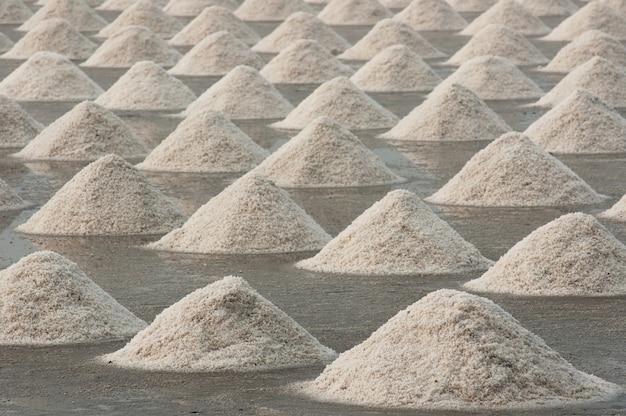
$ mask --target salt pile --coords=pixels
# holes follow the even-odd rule
[[[135,64],[123,75],[103,94],[99,96],[95,102],[109,109],[126,110],[179,110],[185,108],[196,99],[195,94],[183,83],[166,72],[162,67],[149,61],[142,61]]]
[[[626,68],[626,47],[617,39],[601,31],[595,30],[589,30],[579,36],[561,49],[544,69],[551,72],[560,72],[567,73],[573,70],[595,56],[599,56],[606,59],[623,68]]]
[[[92,99],[99,96],[103,91],[95,82],[64,56],[53,52],[42,51],[34,54],[26,61],[3,79],[0,83],[0,93],[17,100],[30,101],[60,101]]]
[[[38,122],[17,103],[13,100],[3,95],[0,95],[0,148],[9,147],[22,147],[35,137],[43,129],[43,125]]]
[[[123,11],[133,5],[137,0],[105,0],[101,5],[97,7],[98,10],[117,11]],[[169,0],[151,0],[154,4],[161,8],[166,6]]]
[[[328,25],[363,25],[374,24],[383,19],[392,17],[394,15],[390,11],[377,0],[331,0],[318,14],[318,18]]]
[[[173,16],[167,14],[150,0],[138,0],[126,9],[112,22],[98,32],[97,36],[106,38],[112,36],[125,26],[142,26],[147,28],[164,39],[170,38],[180,31],[184,27],[183,23]]]
[[[450,4],[452,8],[458,12],[469,13],[480,13],[484,12],[497,3],[497,0],[445,0]]]
[[[398,117],[377,103],[351,82],[348,78],[338,77],[321,85],[306,98],[282,121],[272,124],[273,127],[285,129],[302,129],[317,117],[322,116],[328,116],[350,130],[389,128],[398,123]]]
[[[626,17],[626,2],[623,0],[600,0],[600,2],[612,8],[619,13],[622,17]]]
[[[230,10],[221,7],[213,6],[203,10],[202,13],[186,25],[183,29],[170,39],[169,44],[177,46],[194,45],[200,42],[208,35],[222,31],[227,31],[248,45],[251,46],[257,43],[260,39],[259,35],[233,14]]]
[[[91,31],[98,30],[104,27],[108,23],[102,17],[82,0],[49,0],[42,7],[17,29],[20,31],[29,31],[34,28],[43,21],[53,18],[61,18],[67,20],[75,30],[82,31]]]
[[[522,35],[514,30],[499,24],[491,24],[486,26],[477,33],[458,51],[446,62],[446,64],[459,65],[475,57],[488,55],[499,56],[505,58],[514,65],[539,65],[548,63],[549,61],[537,48]]]
[[[598,214],[598,217],[612,220],[617,221],[626,221],[626,194],[622,198],[609,209],[602,212]]]
[[[366,35],[354,45],[341,54],[338,58],[352,60],[368,60],[387,47],[398,44],[402,44],[408,47],[424,59],[439,58],[445,57],[445,54],[434,47],[416,31],[406,24],[392,19],[384,19],[376,24]]]
[[[61,160],[88,161],[97,159],[108,154],[113,153],[125,158],[138,158],[147,155],[147,150],[144,146],[124,122],[111,112],[92,102],[82,102],[48,126],[14,156],[30,160]]]
[[[280,118],[286,116],[293,108],[292,104],[288,101],[282,95],[275,87],[262,77],[256,69],[244,65],[233,68],[230,72],[204,92],[201,96],[187,107],[184,114],[189,115],[201,110],[208,109],[223,112],[229,119],[265,119]]]
[[[55,52],[66,56],[67,58],[79,60],[88,58],[96,49],[98,46],[71,26],[65,19],[54,18],[42,21],[29,31],[14,45],[10,51],[2,55],[2,58],[15,59],[27,59],[35,53],[41,51],[46,51]]]
[[[0,4],[0,24],[13,24],[22,23],[29,19],[33,14],[31,10],[20,0],[3,0]]]
[[[338,123],[327,117],[319,117],[312,121],[297,135],[262,162],[253,172],[259,173],[271,180],[280,187],[340,187],[381,185],[401,182],[405,180],[395,174],[354,135]]]
[[[10,50],[14,45],[13,41],[3,33],[0,33],[0,53],[5,52]]]
[[[516,0],[529,10],[533,14],[540,17],[547,16],[568,16],[577,11],[578,7],[570,0]]]
[[[165,139],[140,163],[136,167],[141,170],[154,171],[187,172],[246,172],[255,167],[268,156],[268,152],[259,146],[249,137],[219,112],[205,110],[191,115],[180,123],[176,129]]]
[[[26,202],[18,195],[13,191],[7,183],[0,179],[0,211],[19,210],[27,207],[31,205],[30,203]]]
[[[244,21],[284,21],[293,14],[297,12],[302,12],[315,14],[315,12],[308,4],[301,0],[244,0],[239,7],[235,10],[234,14]]]
[[[353,221],[348,227],[332,240],[315,257],[297,262],[296,267],[319,272],[376,275],[400,275],[458,273],[487,268],[493,263],[482,256],[476,248],[436,215],[414,194],[405,190],[396,190],[389,193]]]
[[[472,21],[461,33],[463,35],[474,35],[489,24],[501,24],[515,30],[525,36],[530,36],[545,35],[550,33],[550,28],[543,23],[540,19],[515,0],[499,0],[495,5]]]
[[[310,385],[310,393],[319,399],[371,406],[464,410],[481,409],[531,408],[541,406],[559,406],[578,401],[605,400],[619,393],[621,389],[616,385],[577,370],[539,337],[522,327],[516,319],[488,299],[455,290],[443,289],[431,293],[394,316],[362,343],[343,353]]]
[[[444,0],[412,0],[410,4],[400,12],[396,14],[394,18],[407,24],[417,31],[456,31],[461,30],[467,26],[467,22]]]
[[[556,41],[571,41],[586,31],[591,30],[600,30],[621,40],[626,39],[626,18],[622,17],[612,8],[598,1],[590,1],[588,4],[562,22],[547,35],[542,39]]]
[[[332,361],[337,355],[334,351],[324,346],[306,330],[276,306],[262,296],[240,277],[230,276],[195,291],[161,312],[150,326],[138,334],[122,350],[103,356],[100,360],[119,366],[147,370],[193,372],[227,371],[246,372],[317,365]]]
[[[338,76],[350,76],[355,72],[352,68],[342,63],[336,58],[325,48],[315,41],[303,39],[295,41],[289,46],[284,49],[261,69],[260,74],[271,83],[278,84],[305,84],[309,83],[314,84],[320,84],[330,80]]]
[[[213,6],[223,7],[233,11],[238,7],[238,3],[233,0],[170,0],[163,9],[165,13],[175,16],[197,17],[205,8]]]
[[[257,69],[261,69],[266,63],[244,43],[228,32],[221,31],[208,36],[189,51],[184,56],[169,72],[170,74],[181,75],[196,75],[213,76],[224,75],[237,66],[244,65]]]
[[[414,109],[389,131],[379,136],[386,139],[403,140],[430,141],[493,140],[512,129],[473,92],[457,84],[452,84],[444,88],[436,90],[420,105]]]
[[[309,215],[292,200],[288,193],[265,178],[255,174],[246,174],[197,210],[182,227],[174,230],[156,242],[149,244],[148,248],[168,251],[198,253],[229,253],[233,254],[256,253],[280,253],[314,251],[321,249],[331,238]]]
[[[557,159],[532,142],[528,137],[520,133],[513,132],[505,134],[474,155],[458,173],[433,195],[425,199],[429,203],[445,205],[513,207],[532,206],[567,206],[600,203],[605,200],[604,196],[597,193],[577,175]]]
[[[181,210],[146,179],[144,175],[117,155],[107,155],[91,163],[80,171],[69,181],[43,206],[25,223],[18,226],[15,231],[29,234],[48,235],[149,235],[165,233],[181,225],[186,217]]]
[[[365,91],[381,92],[402,91],[430,91],[441,82],[441,78],[416,54],[405,45],[393,45],[380,52],[373,58],[359,69],[350,79],[355,85]]]
[[[537,106],[543,106],[548,107],[556,105],[562,101],[571,94],[571,92],[578,88],[586,89],[604,101],[609,105],[615,107],[626,107],[626,73],[624,69],[616,66],[606,59],[599,57],[594,57],[571,72],[566,76],[551,90],[536,103]]]
[[[129,68],[138,61],[151,61],[156,64],[166,67],[170,67],[176,64],[182,57],[180,53],[155,34],[150,29],[140,26],[127,26],[122,28],[113,35],[104,41],[88,60],[81,65],[87,67]]]

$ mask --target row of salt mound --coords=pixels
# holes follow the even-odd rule
[[[499,259],[497,263],[479,278],[465,283],[462,287],[481,292],[511,293],[517,295],[556,296],[601,296],[626,294],[626,247],[592,216],[581,213],[574,213],[565,215],[537,229],[515,245]]]
[[[24,159],[33,160],[91,161],[112,153],[116,154],[124,158],[139,158],[144,156],[149,152],[140,141],[121,119],[111,112],[92,102],[82,102],[59,118],[44,129],[20,151],[12,156]]]
[[[598,1],[591,1],[575,13],[563,21],[546,36],[541,39],[555,41],[569,41],[573,40],[578,36],[588,30],[600,30],[620,40],[626,39],[626,18],[621,16],[612,8]]]
[[[550,33],[550,28],[543,23],[540,19],[515,0],[499,0],[495,5],[472,21],[461,33],[463,35],[473,35],[477,33],[486,26],[492,24],[501,24],[515,30],[521,34],[527,36],[545,35]]]
[[[492,110],[473,92],[457,84],[452,84],[444,88],[436,90],[421,104],[415,108],[393,128],[379,137],[387,139],[400,140],[429,141],[493,140],[512,130],[503,119]]]
[[[233,0],[170,0],[164,8],[163,6],[163,11],[173,16],[190,17],[197,17],[206,7],[217,6],[229,9],[230,10],[234,10],[238,7],[238,3]]]
[[[362,343],[343,353],[334,361],[307,387],[306,392],[318,399],[371,406],[462,410],[532,408],[544,406],[561,406],[570,403],[609,399],[621,391],[620,387],[591,375],[578,371],[540,338],[521,326],[518,321],[490,300],[456,290],[442,289],[427,295],[390,319]]]
[[[229,276],[193,292],[160,313],[149,327],[139,333],[123,348],[113,353],[102,356],[100,361],[122,367],[163,371],[192,372],[231,371],[240,372],[261,371],[324,364],[333,360],[338,355],[332,350],[324,346],[306,330],[271,302],[262,296],[240,277]]]
[[[534,15],[539,17],[556,16],[568,16],[574,13],[580,8],[570,0],[516,0],[529,10]]]
[[[325,23],[331,25],[365,25],[374,24],[383,19],[392,17],[393,13],[391,12],[377,0],[332,0],[318,13],[317,17]]]
[[[38,122],[16,102],[12,99],[0,94],[0,148],[13,147],[21,147],[25,145],[43,130],[44,126]]]
[[[301,0],[244,0],[234,13],[239,18],[244,21],[285,21],[293,14],[302,12],[308,14],[314,14],[316,13],[308,4]]]
[[[14,42],[7,36],[3,33],[0,33],[0,53],[3,53],[8,51],[14,46]]]
[[[42,251],[28,255],[16,263],[0,272],[0,345],[55,345],[81,343],[91,343],[118,340],[133,336],[146,327],[146,323],[130,312],[89,278],[76,264],[56,253],[49,251]]]
[[[29,31],[37,26],[41,22],[53,18],[61,18],[67,20],[77,31],[90,31],[99,30],[108,24],[107,22],[82,0],[48,0],[44,6],[42,7],[17,29],[20,31]]]
[[[567,206],[600,203],[605,201],[606,197],[597,193],[575,173],[553,156],[534,143],[525,135],[513,132],[505,134],[474,155],[456,175],[452,178],[436,193],[425,199],[429,203],[445,205],[480,206],[514,207],[527,206]]]
[[[259,146],[249,137],[222,114],[211,110],[204,110],[191,115],[181,122],[174,131],[167,137],[140,163],[136,167],[141,170],[154,171],[185,172],[247,172],[256,166],[268,156],[268,152]]]
[[[287,192],[260,175],[249,173],[240,178],[196,211],[183,226],[172,231],[156,242],[148,244],[147,248],[169,251],[195,253],[229,253],[233,254],[258,253],[280,253],[314,251],[321,249],[331,238],[306,212],[293,201]]]
[[[181,210],[146,179],[144,175],[117,155],[107,155],[91,163],[81,170],[69,181],[43,206],[25,223],[18,226],[16,231],[28,234],[47,235],[149,235],[166,233],[179,226],[185,221],[186,216]]]
[[[498,0],[447,0],[451,7],[458,12],[469,13],[480,13],[484,12],[494,5]]]
[[[128,8],[132,6],[137,0],[106,0],[100,5],[96,7],[97,10],[116,11],[123,11]],[[154,4],[161,8],[166,6],[169,0],[151,0]]]
[[[414,194],[405,190],[396,190],[391,192],[360,215],[349,226],[330,242],[315,256],[297,263],[296,267],[319,272],[334,273],[387,275],[392,274],[402,275],[425,274],[458,273],[488,268],[493,263],[482,256],[476,248],[436,215]]]
[[[467,26],[467,22],[444,0],[412,0],[410,4],[400,12],[393,18],[407,24],[415,30],[420,31],[457,31],[461,30]]]
[[[169,39],[182,30],[184,26],[182,22],[175,17],[167,14],[150,0],[137,0],[134,4],[125,10],[113,21],[98,32],[96,36],[104,38],[112,36],[123,27],[128,26],[142,26],[147,28],[163,39]]]
[[[20,24],[24,22],[30,18],[33,14],[29,7],[24,4],[21,0],[3,0],[0,4],[0,24]]]
[[[598,30],[589,30],[578,36],[573,41],[562,47],[550,62],[542,70],[552,72],[568,73],[595,56],[600,56],[623,68],[626,68],[626,47],[616,38]]]

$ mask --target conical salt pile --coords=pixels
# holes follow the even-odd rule
[[[291,15],[272,32],[252,47],[252,50],[258,52],[277,53],[290,46],[294,42],[301,39],[315,40],[333,53],[341,52],[349,48],[350,44],[338,34],[315,16],[311,14],[303,12],[298,12]]]
[[[122,350],[101,357],[101,361],[123,367],[160,371],[203,372],[221,371],[250,372],[324,364],[333,360],[337,354],[332,350],[324,346],[306,330],[276,306],[262,296],[240,277],[230,276],[195,291],[161,312],[150,326],[138,334]]]
[[[622,40],[626,39],[626,19],[610,7],[598,1],[590,1],[590,2],[560,24],[556,27],[546,36],[541,39],[556,41],[571,41],[586,31],[591,30],[600,30],[618,39]]]
[[[315,14],[315,12],[308,4],[301,0],[244,0],[239,7],[235,10],[234,14],[244,21],[284,21],[293,14],[297,12],[302,12]]]
[[[288,47],[284,49],[261,69],[260,74],[271,83],[276,84],[320,84],[330,80],[338,76],[350,76],[355,72],[351,67],[342,63],[336,58],[325,48],[315,41],[303,39],[295,41]]]
[[[414,109],[393,128],[379,137],[387,139],[401,140],[432,141],[493,140],[512,129],[473,92],[457,84],[452,84],[445,88],[438,89],[434,92],[420,105]]]
[[[408,47],[404,45],[394,45],[383,50],[359,69],[350,79],[355,85],[365,91],[381,92],[402,91],[430,91],[441,82],[441,78],[416,54]]]
[[[187,107],[184,114],[189,115],[201,110],[208,109],[219,111],[231,119],[268,119],[285,117],[293,108],[292,104],[271,84],[260,75],[258,71],[253,68],[241,65],[236,67],[214,84],[197,99]]]
[[[196,99],[195,94],[183,83],[166,72],[162,67],[149,61],[142,61],[135,64],[123,75],[105,92],[95,102],[109,109],[126,110],[177,110],[184,109]]]
[[[29,19],[33,14],[31,10],[20,0],[3,0],[0,4],[0,24],[13,24],[22,23]]]
[[[117,11],[123,11],[132,6],[137,0],[105,0],[101,5],[97,7],[98,10]],[[165,7],[169,0],[150,0],[156,5],[161,8]]]
[[[310,394],[319,399],[380,407],[400,407],[426,409],[450,409],[463,411],[483,409],[515,409],[542,406],[561,406],[578,401],[607,400],[622,391],[618,386],[577,370],[539,337],[522,327],[516,319],[488,299],[449,289],[442,289],[429,294],[395,315],[363,342],[343,353],[318,376],[310,387]]]
[[[597,193],[577,175],[562,163],[535,144],[526,135],[514,132],[505,134],[474,155],[458,173],[433,195],[425,199],[428,203],[447,205],[516,207],[525,206],[567,206],[599,203],[605,200],[604,196]]]
[[[363,25],[374,24],[383,19],[392,17],[393,13],[391,12],[377,0],[331,0],[318,14],[318,18],[328,25]]]
[[[412,0],[410,4],[399,13],[395,15],[394,19],[404,22],[416,30],[421,31],[457,31],[461,30],[467,26],[467,22],[444,0]]]
[[[157,35],[164,39],[169,39],[181,30],[185,25],[175,17],[167,14],[150,0],[137,0],[133,5],[124,10],[115,20],[99,31],[96,36],[105,38],[112,36],[125,26],[142,26],[148,28]]]
[[[526,65],[539,65],[548,63],[549,61],[537,48],[522,35],[514,30],[500,24],[490,24],[482,29],[477,33],[458,51],[445,63],[455,65],[460,65],[467,61],[476,57],[488,55],[499,56],[505,58],[510,62],[515,65],[521,66]]]
[[[35,137],[43,129],[43,125],[38,122],[20,106],[17,102],[3,95],[0,95],[0,148],[9,147],[22,147]]]
[[[473,35],[477,33],[489,24],[501,24],[515,30],[525,36],[532,36],[545,35],[550,33],[550,28],[543,23],[540,19],[515,0],[499,0],[495,5],[472,21],[461,33],[463,35]]]
[[[570,0],[516,0],[529,10],[533,14],[540,17],[549,16],[568,16],[580,9]]]
[[[405,181],[395,174],[354,135],[338,123],[327,117],[319,117],[312,121],[297,135],[262,162],[254,171],[263,175],[281,187],[332,187],[369,186],[395,183]]]
[[[233,11],[238,7],[238,3],[233,0],[170,0],[163,9],[164,12],[171,15],[176,16],[195,17],[199,15],[205,8],[213,6],[223,7]]]
[[[0,53],[6,52],[10,50],[14,46],[14,42],[7,36],[3,33],[0,33]]]
[[[48,0],[44,6],[43,6],[17,29],[20,31],[29,31],[34,28],[43,21],[53,18],[59,18],[67,20],[75,30],[82,31],[91,31],[98,30],[104,27],[107,23],[97,12],[90,7],[82,0]]]
[[[626,221],[626,194],[622,198],[609,209],[602,212],[598,214],[598,217],[612,220],[617,221]]]
[[[128,127],[116,115],[96,104],[88,101],[79,104],[47,127],[14,156],[25,159],[34,160],[63,160],[86,161],[95,160],[108,154],[114,153],[125,158],[136,158],[145,156],[148,152],[145,147]]]
[[[227,31],[243,42],[250,46],[255,45],[260,39],[259,35],[238,18],[229,9],[213,6],[203,10],[202,13],[186,25],[183,29],[170,39],[169,43],[176,46],[195,45],[211,34],[221,31]]]
[[[289,113],[285,119],[272,125],[273,127],[287,129],[302,129],[317,117],[322,116],[328,116],[350,130],[389,128],[398,122],[398,117],[384,108],[368,96],[345,77],[338,77],[321,85],[298,105],[294,110]]]
[[[624,69],[616,66],[606,59],[599,57],[594,57],[585,63],[579,66],[562,79],[555,87],[543,96],[536,104],[538,106],[550,107],[558,104],[571,94],[571,92],[578,88],[582,88],[587,90],[601,99],[609,105],[615,107],[626,107],[626,73]]]
[[[575,92],[528,127],[524,133],[549,153],[572,153],[579,154],[602,153],[626,153],[626,120],[621,115],[598,98],[585,90],[577,89]]]
[[[464,288],[481,292],[509,293],[517,295],[550,296],[605,296],[626,294],[626,247],[592,216],[581,213],[571,213],[563,216],[537,229],[515,245],[499,259],[497,263],[479,278],[465,283]]]
[[[463,63],[456,71],[445,79],[436,89],[449,87],[452,83],[457,83],[471,90],[484,100],[507,100],[539,98],[544,94],[539,86],[509,61],[504,58],[495,56],[479,56]]]
[[[339,58],[351,60],[368,60],[387,47],[398,44],[402,44],[408,47],[424,59],[439,58],[445,57],[445,54],[434,47],[416,31],[406,24],[392,19],[384,19],[376,24],[366,35],[354,45],[341,54]]]
[[[394,274],[400,275],[457,273],[489,268],[492,262],[482,256],[477,249],[435,214],[414,194],[405,190],[396,190],[391,192],[360,215],[349,226],[330,242],[315,256],[297,263],[296,267],[319,272],[334,273],[387,275]]]
[[[221,113],[209,110],[204,110],[191,115],[180,123],[176,129],[165,139],[140,163],[136,167],[141,170],[154,171],[187,172],[246,172],[255,167],[268,156],[268,152],[259,146]]]
[[[561,49],[544,69],[546,71],[567,73],[573,70],[595,56],[600,56],[623,68],[626,68],[626,47],[617,39],[601,31],[595,30],[589,30],[578,37]]]
[[[178,75],[194,75],[215,76],[224,75],[237,66],[244,65],[257,69],[261,69],[266,63],[244,43],[228,32],[221,31],[208,36],[189,51],[184,56],[168,73]]]
[[[469,13],[480,13],[484,12],[497,3],[497,0],[445,0],[450,4],[452,8],[458,12]]]
[[[34,54],[0,82],[0,93],[17,100],[30,101],[60,101],[94,99],[104,92],[100,87],[75,65],[64,56],[56,53],[43,51]]]
[[[247,173],[197,210],[182,227],[174,230],[156,242],[149,244],[148,248],[168,251],[198,253],[280,253],[313,251],[321,249],[330,239],[329,235],[300,207],[292,200],[288,193],[261,176]]]
[[[138,61],[151,61],[156,64],[166,67],[170,67],[176,64],[181,58],[181,54],[149,29],[141,26],[125,26],[103,42],[101,46],[81,65],[87,67],[129,68]]]
[[[70,59],[87,59],[96,49],[98,46],[71,26],[65,19],[53,18],[41,22],[28,32],[6,53],[2,55],[2,58],[15,59],[27,59],[35,53],[41,51],[46,51],[55,52],[63,55]]]

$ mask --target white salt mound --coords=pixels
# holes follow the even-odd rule
[[[123,75],[103,94],[99,96],[95,102],[109,109],[126,110],[179,110],[185,108],[196,99],[195,95],[184,83],[170,75],[160,66],[149,61],[142,61],[136,63]]]
[[[79,104],[48,126],[31,141],[20,151],[12,156],[32,160],[57,160],[88,161],[95,160],[108,154],[114,153],[124,158],[137,158],[145,156],[148,152],[146,148],[121,119],[111,112],[92,102],[85,101]]]
[[[316,365],[331,362],[337,355],[334,351],[324,346],[306,330],[276,306],[262,296],[240,277],[230,276],[193,292],[161,312],[150,326],[138,334],[121,350],[101,357],[102,361],[119,366],[149,370],[191,372],[231,371],[246,372]]]
[[[353,60],[368,60],[387,47],[399,44],[405,45],[418,55],[424,59],[439,58],[445,57],[445,54],[434,47],[423,37],[416,31],[406,24],[392,19],[384,19],[379,22],[362,38],[354,45],[337,57],[342,59]]]
[[[473,92],[458,84],[452,84],[447,87],[435,91],[420,105],[415,108],[394,127],[387,132],[378,136],[386,139],[424,141],[435,141],[492,140],[512,130],[501,117],[493,111]]]
[[[137,0],[105,0],[101,5],[97,7],[98,10],[117,11],[123,11],[133,5]],[[166,6],[169,0],[151,0],[154,4],[161,8]]]
[[[412,0],[410,4],[400,12],[395,15],[394,19],[404,22],[416,30],[421,31],[456,31],[461,30],[467,26],[467,21],[462,17],[444,0]]]
[[[209,110],[204,110],[191,115],[180,123],[177,128],[152,151],[143,162],[137,165],[138,169],[150,171],[190,172],[246,172],[253,168],[268,156],[268,152],[259,146],[221,113]]]
[[[363,25],[374,24],[383,19],[392,17],[393,13],[391,12],[377,0],[331,0],[318,14],[318,18],[328,25]]]
[[[175,16],[197,17],[205,8],[213,6],[223,7],[233,11],[238,7],[238,3],[233,0],[170,0],[163,9],[165,13]]]
[[[550,34],[550,28],[543,23],[537,16],[533,15],[531,11],[527,9],[515,0],[499,0],[495,5],[472,21],[461,33],[463,35],[473,35],[477,33],[486,26],[490,24],[501,24],[510,28],[525,36],[536,36]]]
[[[458,51],[446,62],[446,64],[455,65],[460,65],[467,61],[476,57],[488,55],[503,57],[513,64],[518,66],[529,65],[539,65],[548,63],[549,59],[544,56],[538,49],[521,34],[512,29],[500,24],[491,24],[486,26],[477,33]]]
[[[197,210],[182,227],[174,230],[156,242],[149,244],[148,248],[168,251],[198,253],[225,253],[238,254],[281,253],[315,251],[321,249],[331,238],[309,215],[292,200],[288,193],[260,175],[250,173],[240,178]]]
[[[22,147],[35,137],[44,127],[31,116],[15,101],[3,95],[0,95],[0,147]]]
[[[381,92],[402,91],[430,91],[441,82],[441,78],[418,55],[405,45],[394,45],[383,50],[359,69],[350,79],[355,85],[365,91]]]
[[[64,101],[94,99],[104,92],[101,88],[75,65],[64,56],[53,52],[42,51],[34,54],[26,61],[3,79],[0,83],[0,93],[17,100],[28,101]]]
[[[617,221],[626,221],[626,194],[622,198],[609,209],[602,212],[598,214],[598,217],[612,220]]]
[[[25,208],[31,205],[30,203],[26,202],[18,195],[13,191],[7,183],[0,179],[0,211],[16,210]]]
[[[94,31],[102,28],[108,23],[102,17],[82,0],[49,0],[41,8],[20,26],[16,30],[23,31],[29,31],[34,28],[43,21],[53,18],[59,18],[64,19],[70,23],[75,30],[82,31]]]
[[[568,16],[580,9],[570,0],[516,0],[529,10],[533,14],[540,17],[549,16]]]
[[[197,99],[187,107],[184,114],[189,115],[205,109],[209,109],[221,112],[231,119],[264,119],[281,118],[288,114],[293,108],[292,104],[288,101],[282,95],[275,87],[262,77],[256,69],[246,66],[240,65],[231,70],[227,75],[214,84]]]
[[[208,36],[203,40],[197,44],[189,51],[182,58],[169,72],[170,74],[181,75],[196,75],[213,76],[224,75],[237,66],[244,65],[257,69],[261,69],[265,63],[262,58],[255,53],[244,43],[228,32],[221,31]]]
[[[129,68],[138,61],[151,61],[156,64],[166,67],[170,67],[174,65],[181,59],[182,55],[176,50],[149,29],[141,26],[125,26],[103,42],[97,50],[81,65],[87,67]]]
[[[0,53],[6,52],[10,50],[14,45],[14,42],[7,36],[3,33],[0,33]]]
[[[313,14],[316,12],[308,4],[301,0],[244,0],[239,7],[235,10],[234,14],[244,21],[284,21],[293,14],[297,12],[303,12]]]
[[[431,293],[394,316],[362,343],[343,353],[311,383],[309,392],[319,399],[372,406],[462,410],[473,409],[495,409],[557,406],[578,401],[605,400],[619,393],[621,388],[596,377],[579,371],[548,346],[544,341],[521,326],[518,321],[490,300],[455,290],[443,289]]]
[[[175,17],[167,14],[160,8],[150,0],[138,0],[126,9],[112,22],[100,30],[96,36],[106,38],[112,36],[125,26],[142,26],[148,28],[157,35],[164,39],[169,39],[181,30],[185,25]]]
[[[497,3],[497,0],[445,0],[450,4],[452,8],[458,12],[471,13],[480,13],[484,12]]]
[[[276,84],[320,84],[339,76],[351,76],[355,71],[349,66],[344,64],[332,55],[329,50],[313,40],[304,39],[295,41],[289,46],[284,49],[260,70],[260,74],[271,83]]]
[[[133,336],[148,325],[119,303],[84,274],[76,264],[56,253],[49,251],[40,251],[24,257],[18,262],[0,272],[0,345],[51,345],[100,342],[117,340]]]
[[[623,68],[626,68],[626,47],[617,39],[599,30],[590,30],[585,32],[559,50],[559,51],[544,69],[546,71],[567,73],[596,56],[602,57]]]
[[[104,156],[88,165],[80,171],[69,181],[42,207],[25,223],[17,227],[16,231],[29,234],[50,235],[146,235],[166,233],[182,224],[186,218],[180,209],[147,180],[144,175],[117,155]]]
[[[600,30],[618,39],[622,40],[626,39],[626,19],[610,7],[598,1],[590,1],[590,2],[560,24],[556,27],[546,36],[542,39],[556,41],[571,41],[586,31],[591,30]]]
[[[3,0],[0,4],[0,24],[13,24],[22,23],[29,19],[33,14],[31,10],[20,0]]]

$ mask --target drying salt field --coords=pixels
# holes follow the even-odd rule
[[[0,0],[0,243],[0,415],[181,415],[185,414],[287,416],[366,415],[626,415],[626,9],[620,0],[89,0]]]

